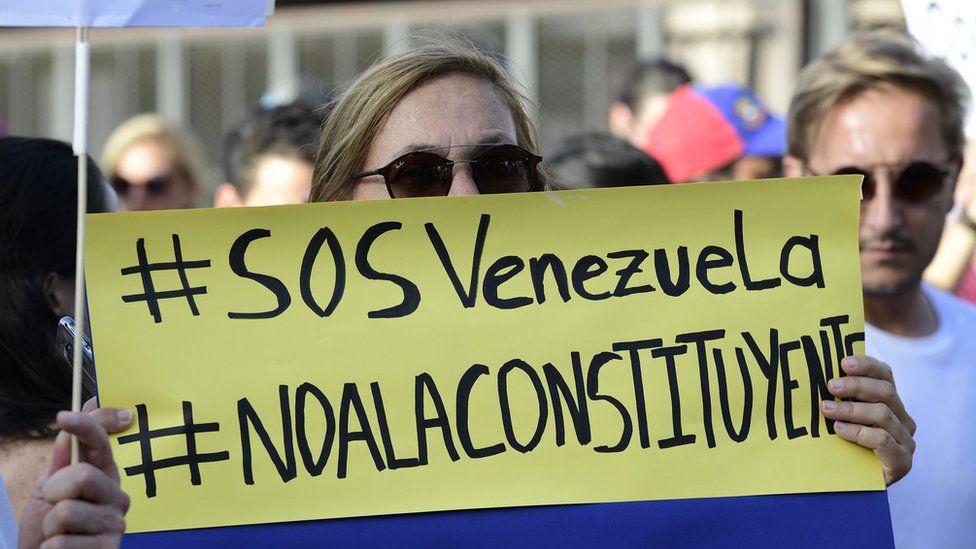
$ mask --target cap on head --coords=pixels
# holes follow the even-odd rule
[[[759,101],[750,89],[735,85],[715,86],[681,86],[670,96],[667,111],[651,131],[646,150],[661,163],[670,179],[676,182],[689,181],[727,165],[743,156],[780,157],[786,153],[786,128],[783,120],[769,112]]]

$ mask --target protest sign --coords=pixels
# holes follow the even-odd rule
[[[862,350],[863,330],[857,239],[859,179],[848,175],[823,178],[411,200],[370,201],[262,208],[89,215],[87,276],[102,405],[134,409],[134,426],[113,441],[125,488],[133,498],[128,529],[142,531],[492,507],[884,489],[880,468],[871,452],[836,437],[817,409],[829,378],[839,375],[839,357]]]
[[[0,26],[23,27],[258,27],[264,24],[265,15],[273,9],[273,4],[266,0],[77,0],[67,2],[63,0],[0,0]]]

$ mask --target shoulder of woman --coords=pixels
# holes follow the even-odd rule
[[[28,439],[0,440],[0,471],[15,517],[18,521],[31,489],[38,478],[48,470],[54,437],[38,439]]]

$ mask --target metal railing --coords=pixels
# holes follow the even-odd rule
[[[455,0],[362,4],[282,9],[261,29],[117,29],[93,31],[91,150],[98,153],[113,127],[139,112],[155,111],[197,133],[204,144],[211,168],[207,184],[216,185],[221,179],[219,160],[223,133],[261,99],[287,100],[299,93],[320,100],[340,89],[367,65],[385,54],[408,46],[409,32],[422,29],[446,29],[463,32],[494,47],[507,58],[513,73],[523,85],[541,126],[544,151],[571,132],[606,128],[606,111],[625,72],[637,57],[665,54],[688,66],[694,77],[705,82],[735,82],[752,86],[773,110],[782,112],[787,106],[791,84],[805,57],[842,39],[853,28],[900,24],[898,0],[612,0],[492,0]],[[0,29],[0,116],[12,133],[71,139],[72,30]]]

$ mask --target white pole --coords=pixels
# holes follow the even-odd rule
[[[169,122],[179,125],[183,123],[186,117],[186,58],[182,41],[181,31],[177,29],[167,29],[160,31],[157,45],[156,68],[156,110]]]
[[[638,10],[637,14],[636,47],[638,58],[651,58],[663,55],[665,51],[664,7],[658,2],[645,2]]]
[[[291,30],[287,29],[278,29],[268,33],[268,84],[267,88],[278,102],[280,104],[286,104],[295,100],[299,92],[299,67],[297,47],[295,34]]]
[[[525,106],[531,119],[538,121],[539,112],[538,107],[539,88],[537,28],[533,17],[526,9],[513,9],[506,18],[506,38],[505,51],[508,62],[509,73],[522,85],[527,102]]]
[[[87,193],[88,113],[90,82],[90,45],[87,27],[78,27],[76,36],[74,130],[73,151],[78,160],[78,181],[75,291],[75,316],[76,330],[74,339],[72,401],[72,411],[77,412],[81,411],[82,363],[82,335],[85,329],[86,305],[84,290],[84,264],[85,214],[87,210]],[[71,436],[71,463],[79,462],[79,449],[77,437]]]

